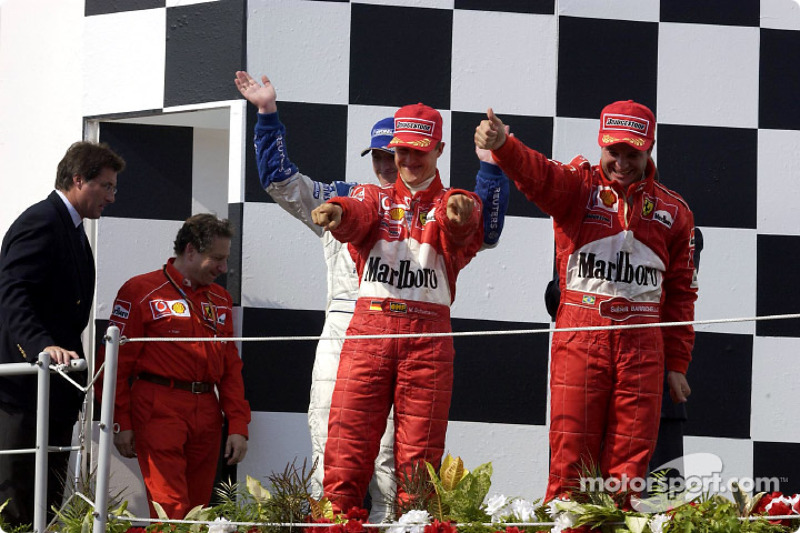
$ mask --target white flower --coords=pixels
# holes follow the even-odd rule
[[[405,533],[405,526],[399,525],[395,525],[393,526],[392,526],[387,529],[387,533]]]
[[[235,533],[238,527],[229,523],[230,521],[223,517],[218,517],[210,524],[208,529],[208,533]]]
[[[664,524],[670,521],[670,516],[663,514],[656,514],[648,522],[650,529],[652,533],[662,533]]]
[[[507,513],[508,498],[503,495],[494,495],[486,501],[486,513],[491,516],[492,523],[500,522],[502,517]]]
[[[568,529],[573,527],[575,522],[575,516],[568,512],[559,512],[554,518],[554,522],[555,524],[551,531],[553,533],[561,533],[563,529]]]
[[[423,533],[425,525],[430,524],[431,518],[427,511],[421,510],[411,510],[400,517],[398,521],[398,525],[390,527],[388,530],[389,533]]]
[[[514,499],[511,503],[512,514],[516,517],[519,522],[529,522],[534,515],[534,507],[531,502],[521,499]]]
[[[564,500],[557,498],[555,498],[549,502],[547,506],[547,513],[551,518],[555,518],[558,513],[562,511],[561,510],[558,505],[568,501],[569,500]]]

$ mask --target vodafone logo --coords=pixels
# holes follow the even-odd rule
[[[191,316],[188,306],[185,300],[172,300],[154,299],[149,302],[154,321],[168,316],[187,317]]]

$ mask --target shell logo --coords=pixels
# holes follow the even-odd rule
[[[397,221],[401,220],[403,219],[405,215],[405,211],[403,208],[397,207],[396,208],[392,208],[389,213],[391,219]]]
[[[177,314],[183,314],[186,310],[186,306],[181,302],[175,302],[172,306],[172,310]]]
[[[612,191],[608,189],[603,189],[600,193],[599,197],[605,206],[610,207],[614,205],[617,200],[616,195]]]

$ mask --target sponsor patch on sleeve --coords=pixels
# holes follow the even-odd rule
[[[337,196],[336,191],[336,186],[329,184],[322,184],[322,198],[326,201],[336,196]]]
[[[114,301],[113,309],[111,315],[112,317],[116,317],[124,320],[128,319],[130,314],[131,306],[130,302],[118,299]]]
[[[111,326],[115,326],[119,329],[120,333],[120,335],[123,335],[125,327],[125,323],[123,323],[116,321],[112,319],[112,320],[109,321],[109,327]]]

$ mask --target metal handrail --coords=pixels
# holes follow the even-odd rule
[[[22,449],[2,450],[2,454],[18,454],[35,453],[34,488],[34,511],[33,528],[35,533],[44,533],[46,526],[46,506],[48,459],[48,453],[56,451],[64,451],[64,447],[49,446],[49,422],[50,408],[49,404],[50,386],[50,373],[57,370],[62,366],[64,370],[71,371],[86,370],[86,363],[84,359],[72,360],[69,365],[50,365],[50,354],[44,351],[39,354],[36,363],[9,363],[0,365],[0,376],[37,375],[37,405],[36,428],[36,444],[34,449],[26,448]]]
[[[117,366],[120,335],[120,329],[115,326],[110,326],[104,339],[106,344],[105,363],[99,432],[99,438],[98,461],[95,492],[93,533],[104,533],[108,519],[109,478],[114,429],[113,421],[117,379]]]

